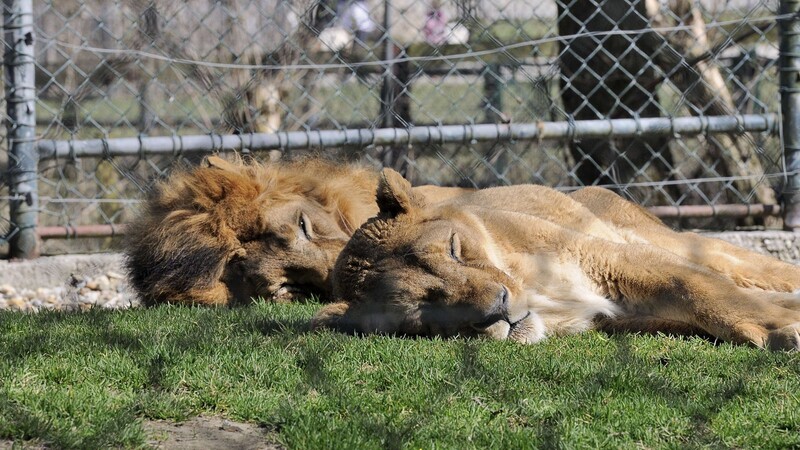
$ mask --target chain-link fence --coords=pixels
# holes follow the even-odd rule
[[[490,187],[499,184],[540,183],[567,190],[593,184],[612,187],[664,217],[681,217],[685,226],[780,225],[782,195],[797,189],[800,159],[792,146],[785,155],[781,141],[781,88],[786,100],[794,91],[792,76],[779,77],[779,41],[786,44],[783,75],[792,73],[795,4],[776,0],[4,0],[6,128],[10,134],[0,151],[0,242],[13,242],[28,233],[42,238],[119,235],[144,191],[177,164],[195,164],[203,155],[217,151],[253,152],[259,159],[314,150],[397,168],[415,183]],[[38,161],[26,159],[25,141],[38,150]],[[74,249],[49,241],[48,252]],[[25,67],[30,67],[31,90],[25,91]]]

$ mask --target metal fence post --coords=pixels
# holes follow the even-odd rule
[[[395,82],[394,77],[394,65],[391,61],[395,58],[394,45],[391,36],[392,5],[391,0],[384,0],[384,11],[383,22],[384,32],[383,36],[384,54],[384,58],[387,62],[384,68],[384,77],[381,89],[380,100],[381,102],[379,115],[381,127],[392,127],[396,124],[392,114],[395,90],[394,87]]]
[[[502,92],[503,94],[504,84],[501,80],[501,72],[502,66],[497,64],[491,64],[486,67],[483,75],[484,83],[484,90],[485,104],[484,118],[486,123],[504,122],[503,113]]]
[[[783,144],[786,169],[789,174],[784,193],[785,212],[784,217],[784,228],[800,231],[800,21],[797,14],[800,10],[800,0],[781,0],[780,9],[782,15],[792,14],[792,18],[780,20],[780,79],[781,109],[783,117]]]
[[[3,19],[5,50],[4,54],[8,133],[7,133],[9,157],[8,182],[12,199],[10,203],[10,218],[15,227],[11,232],[10,247],[10,257],[15,258],[32,258],[38,256],[39,248],[37,229],[39,204],[37,183],[38,151],[36,145],[35,116],[34,37],[32,0],[3,0]]]

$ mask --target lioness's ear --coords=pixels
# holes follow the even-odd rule
[[[353,326],[348,326],[345,317],[350,307],[349,303],[341,302],[336,303],[328,304],[319,310],[312,319],[311,324],[311,329],[316,329],[327,328],[342,331],[351,331]]]
[[[215,155],[211,155],[206,158],[205,163],[206,167],[213,168],[230,171],[235,171],[237,170],[236,166],[229,162]]]
[[[406,213],[415,208],[419,208],[425,205],[423,200],[412,192],[411,184],[406,180],[397,172],[389,168],[384,168],[381,173],[376,194],[378,206],[381,213],[393,217],[399,214]]]

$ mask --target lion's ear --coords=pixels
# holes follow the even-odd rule
[[[311,329],[318,329],[325,328],[343,331],[349,331],[350,327],[346,326],[347,321],[344,319],[350,308],[350,304],[343,302],[338,302],[336,303],[328,304],[319,310],[312,319],[311,324]]]
[[[232,171],[236,171],[237,169],[235,165],[215,155],[211,155],[206,158],[204,165],[209,168],[216,168],[221,170]]]
[[[380,212],[385,215],[392,217],[408,212],[415,208],[420,208],[424,206],[423,200],[412,192],[411,184],[397,172],[389,168],[384,168],[381,173],[378,185],[376,197]]]

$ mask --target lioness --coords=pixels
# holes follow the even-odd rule
[[[800,268],[714,239],[672,231],[645,210],[602,188],[586,188],[569,196],[546,187],[531,185],[490,188],[440,202],[431,202],[416,194],[399,174],[385,168],[376,193],[380,214],[366,222],[353,236],[337,260],[333,274],[335,303],[324,306],[314,317],[312,326],[367,333],[375,332],[414,335],[480,335],[532,344],[552,335],[575,333],[590,329],[703,333],[736,343],[748,343],[773,349],[797,349],[800,345],[800,296],[791,292],[800,289]]]
[[[251,298],[261,296],[272,300],[285,301],[315,295],[327,298],[331,292],[329,275],[337,255],[355,229],[378,211],[375,200],[378,171],[351,164],[338,164],[318,158],[307,158],[291,162],[260,164],[233,163],[211,155],[200,168],[179,171],[158,185],[144,205],[142,213],[128,228],[124,251],[131,282],[145,304],[172,303],[219,305],[250,302]],[[413,189],[420,195],[438,200],[467,190],[424,186]]]

